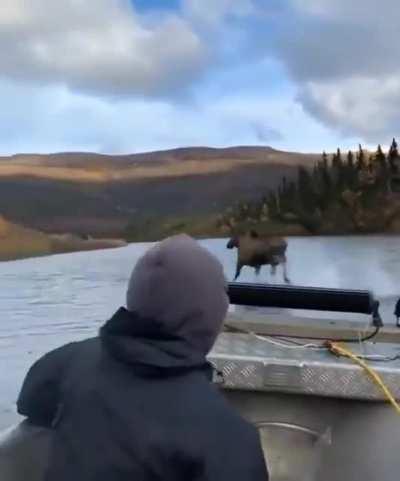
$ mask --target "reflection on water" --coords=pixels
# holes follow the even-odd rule
[[[131,269],[138,258],[149,246],[144,244],[135,244],[120,249],[62,255],[0,264],[0,428],[10,423],[15,418],[13,405],[20,385],[27,368],[36,358],[48,350],[69,341],[84,338],[97,332],[98,326],[124,302],[124,290]],[[400,296],[400,237],[368,237],[290,238],[288,252],[288,269],[293,284],[315,286],[363,289],[372,290],[382,303],[381,311],[385,322],[393,322],[393,309],[396,297]],[[228,278],[233,279],[236,252],[225,249],[225,241],[214,240],[203,242],[223,262]],[[256,280],[254,273],[250,268],[244,268],[240,280],[251,282]],[[261,271],[260,281],[271,282],[269,268]],[[272,282],[281,282],[280,270]]]

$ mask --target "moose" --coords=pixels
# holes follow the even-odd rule
[[[283,268],[283,278],[286,283],[290,283],[287,272],[287,261],[286,257],[287,241],[280,237],[260,237],[256,231],[252,230],[244,235],[233,236],[228,242],[226,247],[229,249],[238,248],[236,271],[234,281],[240,276],[241,270],[246,265],[254,268],[256,275],[259,275],[262,265],[271,265],[271,274],[275,275],[277,266],[281,264]]]

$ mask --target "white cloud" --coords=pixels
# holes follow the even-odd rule
[[[343,134],[361,136],[365,141],[383,142],[400,132],[400,116],[397,112],[400,99],[400,65],[397,61],[400,55],[398,28],[400,21],[400,11],[397,0],[387,0],[383,2],[376,0],[353,1],[341,0],[291,0],[291,9],[278,17],[278,31],[274,53],[285,65],[291,77],[299,87],[299,100],[308,111],[327,125],[335,128]]]
[[[305,87],[300,97],[305,106],[316,116],[325,120],[328,124],[333,125],[345,134],[351,133],[360,135],[368,141],[378,143],[389,140],[392,136],[397,134],[400,127],[400,74],[378,77],[353,77],[339,81],[315,82],[309,82]]]
[[[11,82],[0,81],[0,155],[21,152],[91,151],[111,153],[127,153],[194,145],[225,146],[243,144],[253,145],[262,142],[278,148],[311,151],[334,148],[338,145],[338,139],[317,122],[313,121],[291,97],[265,96],[228,93],[212,98],[199,98],[196,104],[180,105],[163,100],[125,99],[119,102],[113,102],[81,94],[73,93],[64,87],[29,87]]]
[[[173,14],[166,15],[156,24],[151,24],[135,12],[129,0],[2,0],[0,11],[0,59],[2,76],[27,81],[32,80],[42,83],[61,83],[73,89],[109,95],[139,94],[150,95],[167,93],[186,86],[201,73],[207,64],[207,48],[185,19]]]

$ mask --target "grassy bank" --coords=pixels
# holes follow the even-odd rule
[[[8,222],[4,219],[0,217],[0,261],[14,260],[29,257],[48,255],[52,253],[52,243],[50,237],[44,234],[34,230],[25,228]]]
[[[281,220],[274,219],[270,220],[263,220],[246,219],[235,222],[231,228],[221,223],[220,216],[215,215],[191,217],[171,217],[165,218],[157,217],[149,218],[140,223],[132,224],[125,229],[124,236],[128,242],[154,242],[169,236],[184,232],[198,239],[211,238],[225,238],[230,236],[234,233],[242,233],[254,229],[262,236],[327,236],[361,235],[378,234],[400,234],[400,218],[396,218],[386,228],[382,228],[376,221],[366,224],[365,229],[357,228],[339,207],[336,211],[331,211],[324,221],[318,224],[318,229],[313,229],[312,218],[308,223],[303,219],[296,221],[295,219]],[[382,216],[382,211],[378,209],[374,214]]]
[[[54,254],[121,247],[127,244],[124,240],[116,239],[91,239],[85,240],[71,234],[59,235],[48,235],[32,229],[26,228],[16,224],[10,223],[0,216],[0,261],[8,261],[32,257],[44,256]]]
[[[194,237],[199,239],[210,238],[222,238],[229,237],[231,233],[230,229],[219,225],[219,216],[215,215],[207,215],[209,216],[186,217],[150,218],[139,224],[133,224],[127,227],[124,236],[128,242],[153,242],[172,235],[178,234],[183,232]],[[293,223],[265,222],[253,223],[255,222],[243,222],[236,227],[241,231],[245,231],[251,229],[256,229],[262,235],[280,235],[284,236],[311,235],[302,225]]]

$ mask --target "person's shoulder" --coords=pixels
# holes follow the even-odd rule
[[[65,346],[70,346],[70,350],[75,350],[87,348],[96,347],[100,344],[100,339],[98,336],[94,336],[83,340],[71,342]]]
[[[92,346],[95,346],[98,342],[96,337],[94,337],[79,341],[74,341],[67,343],[48,352],[37,361],[41,363],[46,362],[53,362],[62,361],[72,357],[76,354],[83,351],[88,349]]]
[[[71,357],[88,354],[99,350],[101,344],[99,337],[95,336],[97,337],[93,337],[78,341],[74,341],[64,345],[60,348],[60,352],[65,354],[66,356]]]

